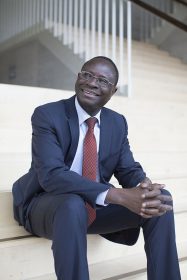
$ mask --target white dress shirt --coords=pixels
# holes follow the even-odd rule
[[[75,106],[77,111],[79,123],[79,138],[77,150],[73,161],[70,170],[74,171],[80,175],[82,175],[82,171],[83,153],[83,143],[87,130],[87,126],[85,122],[87,119],[91,117],[79,104],[77,98],[75,98]],[[100,115],[101,111],[99,111],[94,117],[98,120],[95,125],[94,130],[94,134],[96,139],[97,147],[97,154],[99,150],[100,134]],[[96,200],[96,204],[105,206],[108,205],[104,203],[108,190],[103,192],[102,192],[97,196]],[[98,165],[97,163],[97,172],[96,181],[98,182],[100,181],[100,177]]]

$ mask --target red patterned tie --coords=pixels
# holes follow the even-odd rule
[[[95,137],[94,132],[94,127],[97,120],[97,119],[93,117],[86,120],[86,121],[88,128],[84,141],[83,150],[83,157],[82,174],[85,178],[86,177],[91,180],[96,181],[97,167],[97,146]],[[86,203],[86,205],[88,213],[88,225],[90,225],[95,220],[96,216],[96,212],[95,210],[90,204]]]

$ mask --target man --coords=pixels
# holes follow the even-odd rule
[[[118,71],[115,64],[108,58],[99,56],[91,59],[84,64],[77,78],[75,89],[76,95],[68,99],[37,107],[32,117],[33,134],[32,139],[32,162],[30,171],[18,180],[13,186],[14,206],[15,217],[29,232],[52,240],[52,247],[55,264],[55,269],[58,280],[88,280],[89,276],[86,252],[86,239],[87,233],[97,233],[112,241],[132,246],[137,240],[140,228],[143,229],[147,259],[147,272],[149,280],[180,280],[180,274],[175,239],[174,218],[171,203],[171,197],[162,184],[154,184],[146,176],[140,164],[135,162],[129,147],[127,136],[127,124],[124,116],[103,107],[116,92],[116,87],[118,79]],[[109,183],[113,173],[122,188],[116,188]]]

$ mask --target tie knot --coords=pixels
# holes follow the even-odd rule
[[[87,123],[88,129],[93,129],[97,121],[97,118],[93,117],[88,118],[85,122]]]

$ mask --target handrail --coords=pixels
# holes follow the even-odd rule
[[[132,2],[143,8],[148,11],[160,17],[168,22],[169,22],[174,25],[180,29],[185,30],[183,31],[187,32],[187,24],[184,23],[165,13],[154,7],[153,6],[146,3],[140,0],[129,0]]]
[[[184,0],[174,0],[174,1],[184,5],[185,6],[187,6],[187,2]]]

